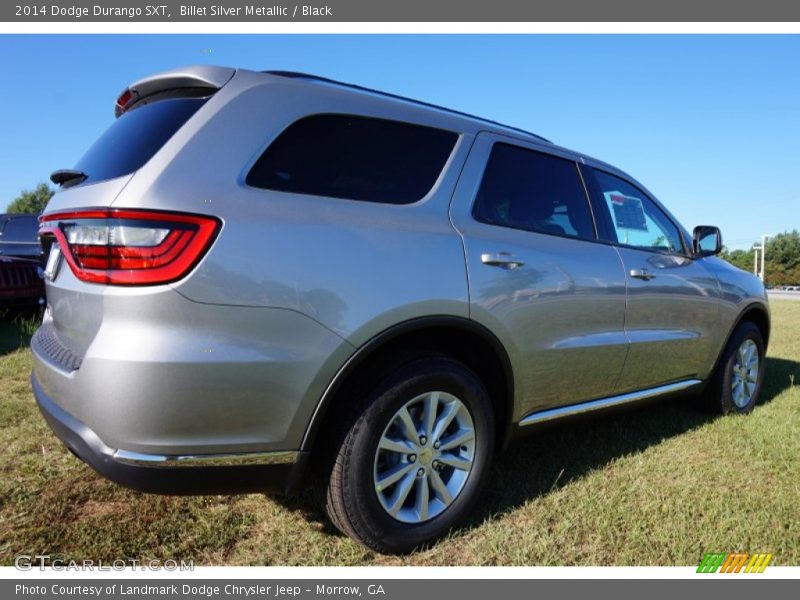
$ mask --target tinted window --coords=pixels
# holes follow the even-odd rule
[[[593,222],[584,189],[574,162],[549,155],[506,144],[495,144],[490,155],[476,200],[473,214],[477,220],[490,224],[552,234],[586,238],[594,238]]]
[[[38,242],[38,219],[35,217],[14,217],[7,221],[0,237],[0,242]]]
[[[639,189],[622,179],[599,170],[593,170],[612,222],[617,243],[643,248],[682,253],[683,247],[679,230],[658,206]]]
[[[394,204],[408,204],[420,200],[431,190],[455,145],[457,134],[433,128],[394,121],[343,115],[317,115],[299,120],[290,126],[268,147],[247,176],[247,183],[252,186],[279,191]]]
[[[114,178],[131,173],[143,166],[205,102],[206,98],[179,98],[163,100],[142,105],[123,114],[107,129],[80,160],[75,168],[87,174],[87,182]]]

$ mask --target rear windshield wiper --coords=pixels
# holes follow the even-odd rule
[[[88,178],[88,175],[82,171],[69,169],[61,169],[53,172],[50,176],[50,180],[57,185],[64,187],[68,187],[71,185],[75,185],[82,182]]]

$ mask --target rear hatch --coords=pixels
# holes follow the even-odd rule
[[[74,208],[109,206],[137,170],[153,159],[168,140],[220,89],[231,79],[236,70],[222,67],[191,67],[156,75],[140,80],[121,92],[114,105],[115,120],[89,149],[72,169],[60,169],[51,174],[51,179],[63,188],[48,204],[47,213]]]
[[[42,329],[50,340],[55,339],[74,356],[82,357],[102,324],[105,296],[119,294],[122,287],[147,286],[140,293],[157,293],[159,284],[169,283],[191,269],[215,235],[219,225],[215,220],[158,211],[135,211],[113,208],[113,202],[143,165],[159,160],[159,151],[206,103],[235,73],[234,69],[202,66],[182,69],[148,77],[133,84],[119,95],[114,106],[115,120],[72,169],[55,171],[50,178],[62,188],[51,200],[42,218],[39,232],[46,264],[45,273],[48,307]]]

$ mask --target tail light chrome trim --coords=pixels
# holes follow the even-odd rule
[[[165,284],[181,279],[193,269],[207,252],[221,228],[221,221],[214,217],[184,213],[133,209],[87,209],[46,214],[41,217],[39,234],[44,247],[49,236],[55,239],[72,271],[79,280],[91,283],[128,286]]]

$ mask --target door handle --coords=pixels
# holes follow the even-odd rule
[[[656,276],[648,271],[647,269],[644,268],[640,269],[630,269],[630,277],[648,281],[654,279]]]
[[[514,258],[510,253],[504,252],[498,253],[485,253],[481,255],[481,263],[491,266],[496,266],[509,269],[514,269],[523,266],[524,262]]]

